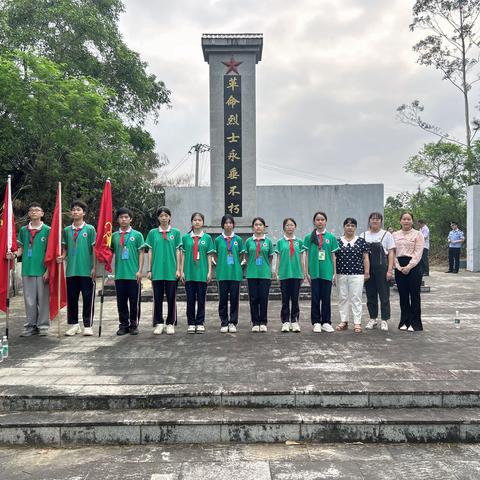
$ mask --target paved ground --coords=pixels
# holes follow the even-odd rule
[[[294,387],[352,390],[386,389],[407,390],[480,390],[480,352],[478,340],[480,331],[480,275],[469,273],[449,275],[434,270],[427,281],[433,291],[422,296],[425,332],[408,333],[397,330],[398,318],[398,294],[392,290],[393,316],[389,333],[377,330],[356,334],[352,331],[329,334],[315,334],[311,331],[308,304],[302,304],[302,333],[280,334],[279,302],[269,302],[270,317],[269,330],[267,334],[251,334],[249,324],[248,303],[241,302],[239,334],[220,334],[216,306],[212,301],[207,308],[207,333],[203,335],[186,335],[185,304],[179,303],[179,324],[175,336],[153,336],[151,332],[151,304],[144,303],[140,336],[116,336],[116,305],[113,297],[105,301],[103,337],[55,337],[56,324],[52,324],[50,337],[19,338],[24,319],[22,298],[13,298],[10,345],[11,357],[0,365],[0,384],[9,391],[74,393],[80,391],[119,393],[141,391],[146,393],[171,388],[198,390],[255,388],[259,390],[290,390]],[[456,330],[453,324],[454,310],[460,310],[461,328]],[[334,297],[334,324],[338,323],[338,313]]]
[[[257,445],[233,445],[129,447],[87,447],[76,449],[44,449],[0,448],[1,478],[5,480],[97,480],[259,480],[315,480],[319,479],[346,480],[478,480],[480,473],[480,445],[365,445],[361,444],[333,445]]]

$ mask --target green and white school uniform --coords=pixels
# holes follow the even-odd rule
[[[142,233],[131,228],[124,232],[121,230],[115,231],[112,235],[111,247],[115,256],[115,280],[136,280],[136,275],[139,269],[139,253],[144,247],[144,238]],[[122,244],[122,233],[124,233],[123,238],[123,247]]]
[[[271,279],[271,272],[270,259],[274,252],[273,244],[270,238],[265,236],[259,239],[252,236],[248,238],[245,244],[245,251],[248,255],[246,278],[257,279]],[[260,244],[260,250],[258,258],[256,255],[258,241]]]
[[[67,262],[66,277],[73,277],[77,276],[86,277],[90,277],[91,271],[93,267],[93,249],[96,239],[96,232],[93,226],[84,222],[80,227],[76,228],[73,224],[65,228],[63,232],[63,237],[62,244],[66,246],[67,252]]]
[[[301,258],[301,254],[303,253],[304,249],[303,241],[294,237],[291,240],[284,236],[283,238],[279,239],[276,245],[275,253],[279,256],[280,262],[278,273],[278,280],[297,279],[303,279],[304,276],[302,271]],[[293,246],[293,255],[291,255],[291,242]]]
[[[243,278],[243,274],[240,255],[244,252],[244,248],[242,238],[234,234],[230,237],[228,237],[223,233],[215,239],[214,245],[217,256],[216,269],[216,277],[217,281],[236,281],[241,282]]]
[[[151,269],[152,281],[161,280],[172,281],[176,281],[176,274],[178,267],[177,262],[176,251],[182,246],[181,234],[179,230],[175,228],[169,227],[166,231],[162,231],[160,227],[149,230],[145,243],[148,248],[152,250],[152,262]]]
[[[321,235],[322,235],[321,245],[317,245],[311,241],[311,234],[307,235],[304,240],[304,246],[305,250],[308,250],[308,272],[312,280],[313,279],[321,279],[329,281],[333,280],[334,271],[333,256],[334,252],[339,249],[338,243],[336,238],[332,233],[324,231]],[[317,236],[319,232],[316,232]]]
[[[198,252],[197,259],[194,258],[194,254],[195,234],[192,232],[182,237],[182,245],[181,247],[185,256],[183,270],[184,268],[185,281],[207,282],[208,268],[208,255],[215,252],[213,241],[210,235],[202,232],[198,235]]]

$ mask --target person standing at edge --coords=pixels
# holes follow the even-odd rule
[[[191,231],[182,237],[182,246],[183,256],[181,264],[181,279],[185,286],[187,301],[187,321],[188,323],[187,332],[192,334],[196,333],[201,334],[205,332],[205,308],[207,285],[211,280],[212,274],[212,255],[214,251],[213,241],[210,235],[203,232],[204,220],[204,214],[196,212],[191,215]]]
[[[292,218],[286,218],[283,222],[284,237],[278,241],[275,250],[277,255],[276,270],[276,275],[280,282],[282,301],[281,317],[282,325],[281,332],[300,332],[299,319],[300,310],[299,305],[299,299],[300,287],[305,276],[304,271],[303,254],[304,248],[302,240],[295,238],[296,221]]]
[[[21,334],[22,337],[28,337],[37,334],[41,336],[47,336],[49,327],[49,296],[48,273],[44,263],[50,227],[44,224],[42,220],[44,213],[40,204],[35,202],[29,205],[28,214],[30,221],[28,225],[21,228],[17,240],[19,247],[17,251],[7,254],[7,258],[13,259],[23,255],[22,264],[22,280],[26,317],[27,321]]]
[[[335,236],[331,233],[326,231],[327,215],[323,212],[316,212],[313,217],[313,221],[315,229],[305,237],[304,243],[305,251],[305,270],[307,273],[307,279],[311,286],[311,320],[314,332],[319,333],[323,331],[330,333],[334,332],[331,322],[331,292],[333,283],[335,283],[336,267],[336,261],[334,253],[339,249]]]
[[[423,330],[421,318],[421,292],[422,270],[420,264],[423,252],[424,244],[424,237],[420,231],[413,229],[413,215],[409,212],[404,212],[400,218],[401,230],[394,233],[394,239],[396,247],[395,270],[395,278],[398,289],[400,301],[401,316],[399,326],[399,330],[418,331]]]
[[[367,300],[367,307],[370,319],[365,328],[369,330],[377,327],[378,309],[378,299],[380,299],[381,330],[388,331],[388,321],[391,315],[390,302],[390,283],[393,273],[394,256],[395,242],[391,233],[382,229],[383,215],[378,212],[372,212],[369,216],[368,223],[369,229],[360,236],[367,242],[369,251],[370,277],[365,284]]]
[[[156,213],[159,223],[159,227],[151,230],[148,234],[144,245],[148,248],[148,269],[147,278],[152,280],[152,288],[154,296],[154,305],[153,334],[158,335],[162,334],[165,327],[166,334],[170,335],[175,333],[176,316],[176,296],[177,282],[181,275],[181,235],[178,229],[171,227],[170,223],[171,219],[171,211],[166,207],[159,207]],[[168,309],[166,323],[166,329],[163,318],[163,301],[164,295],[166,293]]]
[[[343,224],[344,228],[344,235],[340,237],[338,241],[340,248],[336,252],[337,278],[338,297],[340,318],[341,321],[336,328],[337,331],[343,331],[348,329],[349,315],[350,307],[352,312],[354,324],[354,333],[362,333],[361,321],[362,317],[362,297],[364,282],[368,280],[369,276],[369,268],[368,247],[364,239],[356,235],[357,222],[356,219],[350,217],[345,219]]]
[[[66,276],[67,298],[68,303],[67,308],[68,323],[71,327],[65,332],[65,336],[73,336],[80,332],[80,327],[78,321],[78,302],[81,291],[83,304],[82,315],[84,326],[84,336],[93,336],[92,326],[94,307],[93,303],[94,295],[96,260],[93,253],[96,237],[95,227],[84,221],[88,206],[82,200],[74,200],[71,205],[71,214],[73,221],[72,225],[64,228],[62,244],[63,248],[61,256],[56,259],[60,263],[67,260]]]
[[[112,234],[112,238],[111,247],[115,256],[115,282],[117,301],[117,306],[119,317],[119,328],[116,335],[123,335],[127,334],[138,335],[138,320],[140,313],[140,304],[139,299],[144,259],[144,237],[139,231],[134,230],[131,226],[133,215],[129,209],[121,207],[116,212],[116,219],[120,228]]]
[[[248,282],[249,298],[251,314],[252,328],[252,332],[267,332],[267,324],[268,300],[272,274],[271,267],[274,250],[272,240],[265,235],[266,224],[264,219],[260,217],[255,217],[252,222],[252,227],[254,232],[253,236],[247,239],[245,245],[245,250],[247,258],[247,266],[246,277]]]
[[[449,249],[448,248],[449,260],[449,267],[447,273],[458,273],[459,269],[460,255],[462,245],[465,240],[464,234],[459,228],[457,222],[451,222],[451,230],[448,235]]]
[[[243,243],[242,239],[234,233],[235,222],[233,215],[227,214],[221,218],[221,225],[223,230],[222,234],[217,237],[214,242],[216,254],[216,278],[218,282],[219,296],[219,302],[218,311],[221,323],[220,330],[221,333],[237,333],[240,292],[240,285],[243,278],[243,273],[241,263],[241,256],[244,252]],[[230,316],[228,313],[228,303],[230,300]]]
[[[429,259],[430,237],[430,233],[429,229],[424,220],[418,220],[419,230],[422,234],[424,238],[425,243],[421,262],[422,272],[423,276],[429,276]]]

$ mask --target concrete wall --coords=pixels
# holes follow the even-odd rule
[[[328,230],[340,234],[343,230],[343,220],[347,217],[353,217],[357,219],[359,232],[366,228],[369,213],[373,211],[383,212],[384,197],[383,184],[368,184],[370,185],[294,186],[257,186],[257,204],[256,215],[264,217],[269,227],[268,232],[273,238],[279,238],[282,234],[282,222],[285,217],[290,216],[297,220],[297,235],[304,235],[312,229],[312,221],[313,213],[318,210],[325,211],[328,217]],[[184,231],[189,228],[191,212],[199,211],[206,215],[206,225],[212,225],[210,194],[210,187],[166,187],[165,191],[166,205],[172,209],[172,224]]]
[[[480,272],[480,189],[480,185],[474,185],[467,188],[467,270],[475,272]]]

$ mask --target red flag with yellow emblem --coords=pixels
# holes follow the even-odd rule
[[[105,264],[105,269],[108,273],[112,271],[111,265],[113,254],[111,249],[112,227],[112,219],[113,215],[112,202],[111,182],[107,178],[102,195],[98,220],[96,241],[94,249],[96,257],[99,263]]]

